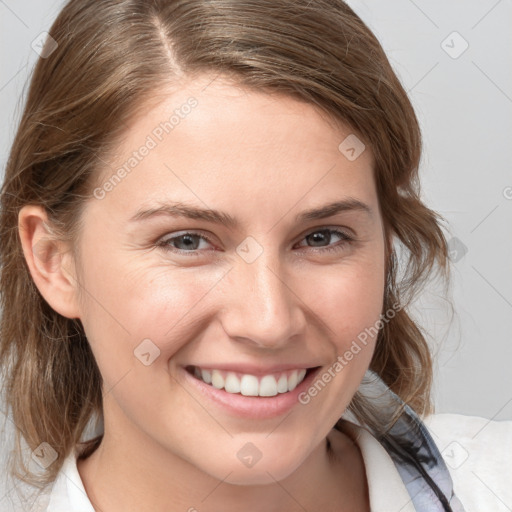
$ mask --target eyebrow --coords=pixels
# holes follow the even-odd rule
[[[204,209],[178,202],[176,203],[166,203],[155,205],[155,207],[146,209],[140,209],[134,216],[130,218],[130,222],[136,222],[160,216],[180,217],[220,224],[228,228],[233,229],[237,227],[238,223],[236,219],[227,213],[212,209]],[[306,221],[324,219],[346,211],[357,211],[365,213],[370,217],[374,214],[370,206],[355,198],[348,198],[338,201],[332,202],[317,208],[306,210],[296,215],[295,221],[300,223]]]

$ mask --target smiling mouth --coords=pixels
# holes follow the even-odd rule
[[[236,372],[213,369],[208,369],[190,365],[185,368],[187,372],[203,382],[217,389],[226,391],[228,393],[246,396],[272,397],[281,394],[287,393],[295,389],[308,375],[320,367],[308,368],[301,368],[258,376]]]

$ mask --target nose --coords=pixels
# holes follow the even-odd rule
[[[254,262],[248,263],[240,259],[229,274],[229,280],[225,284],[225,301],[223,311],[222,322],[224,329],[228,336],[237,341],[273,349],[282,347],[289,343],[291,338],[303,332],[306,324],[306,319],[304,313],[304,304],[300,297],[297,282],[290,272],[284,272],[278,255],[272,254],[270,250],[265,250]]]

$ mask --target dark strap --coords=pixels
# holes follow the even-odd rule
[[[464,508],[454,492],[452,479],[440,452],[425,425],[416,413],[393,392],[386,385],[376,373],[368,370],[358,391],[363,397],[371,400],[376,405],[379,416],[385,419],[391,418],[392,414],[401,409],[401,413],[393,426],[384,433],[380,433],[366,425],[362,425],[376,437],[391,457],[406,487],[416,511],[421,512],[465,512]]]

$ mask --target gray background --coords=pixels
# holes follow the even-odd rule
[[[423,198],[428,205],[443,215],[449,223],[448,237],[452,248],[455,316],[451,316],[447,300],[435,286],[430,286],[416,305],[415,314],[428,334],[435,356],[435,396],[436,412],[451,412],[497,419],[512,419],[512,336],[512,174],[511,170],[512,136],[512,76],[510,62],[512,43],[512,2],[508,0],[449,1],[403,0],[354,0],[349,3],[377,35],[411,98],[422,125],[425,146],[421,169]],[[31,46],[41,33],[49,28],[63,2],[55,0],[20,1],[0,0],[0,102],[2,115],[0,121],[0,166],[2,174],[20,111],[22,93],[37,55]]]

